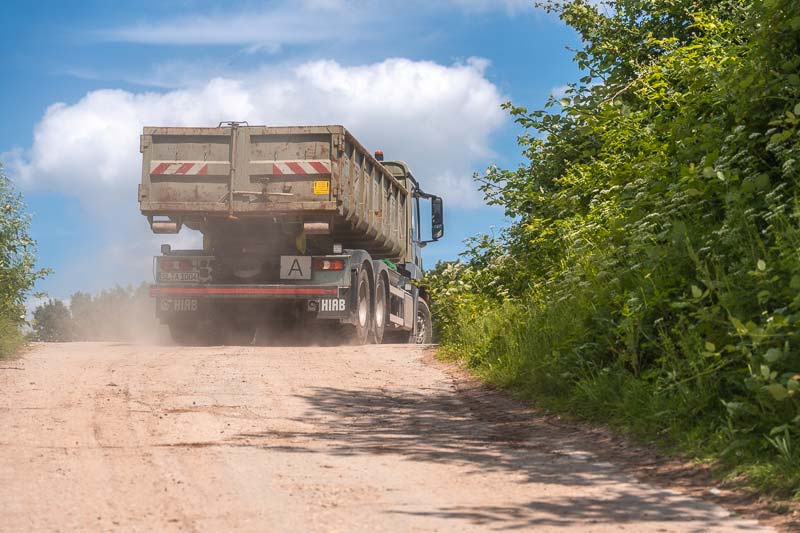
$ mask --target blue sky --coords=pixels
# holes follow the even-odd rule
[[[492,164],[513,168],[521,162],[515,137],[519,132],[499,105],[508,100],[533,108],[541,107],[551,93],[579,76],[567,46],[577,47],[576,35],[555,18],[532,7],[527,0],[291,0],[228,2],[196,0],[50,2],[5,2],[0,29],[3,75],[0,85],[0,158],[34,214],[33,235],[39,243],[40,263],[56,272],[37,287],[56,297],[67,297],[76,290],[96,291],[105,287],[150,279],[150,260],[165,237],[153,237],[138,210],[135,190],[140,177],[138,135],[142,125],[213,125],[220,120],[243,120],[265,124],[344,123],[369,149],[383,149],[389,158],[406,159],[426,188],[445,196],[447,238],[426,249],[426,264],[456,257],[466,237],[503,223],[501,213],[483,205],[470,176]],[[182,234],[171,240],[175,246],[190,245],[196,237]]]

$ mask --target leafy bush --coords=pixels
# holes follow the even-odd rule
[[[104,290],[93,296],[83,292],[77,292],[72,295],[68,305],[59,300],[50,300],[35,309],[33,319],[33,339],[48,342],[87,341],[160,341],[163,327],[159,325],[154,312],[154,301],[149,295],[149,284],[143,283],[137,287],[129,286]]]
[[[38,279],[45,277],[47,270],[36,270],[35,243],[28,234],[30,218],[25,212],[25,208],[20,195],[14,192],[13,186],[0,165],[0,356],[6,355],[18,347],[22,340],[20,329],[25,323],[24,301]]]
[[[518,138],[529,163],[515,171],[492,167],[479,181],[489,203],[501,206],[515,222],[497,238],[479,237],[471,241],[461,263],[438,266],[427,279],[437,300],[443,344],[495,381],[524,390],[541,404],[619,425],[647,438],[666,437],[686,448],[722,457],[733,470],[748,469],[757,481],[778,489],[800,487],[800,135],[800,5],[792,0],[619,0],[603,12],[582,0],[546,4],[581,35],[584,44],[574,57],[586,75],[559,99],[551,98],[542,111],[506,104],[526,133]]]
[[[62,301],[55,299],[49,299],[48,301],[40,305],[34,310],[32,327],[33,327],[32,338],[39,341],[48,342],[64,342],[74,340],[75,334],[70,310]]]

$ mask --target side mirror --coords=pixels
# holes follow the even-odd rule
[[[442,238],[444,234],[444,221],[443,202],[441,197],[435,196],[431,196],[431,209],[432,221],[431,225],[432,233],[432,240],[436,241]]]

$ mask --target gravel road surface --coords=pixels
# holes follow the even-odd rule
[[[533,423],[524,431],[508,425],[507,410],[471,400],[439,365],[430,365],[431,351],[412,346],[322,347],[228,347],[196,348],[99,343],[39,344],[20,358],[0,362],[0,530],[245,531],[447,531],[493,530],[670,532],[675,531],[767,531],[754,522],[733,516],[720,507],[633,480],[612,464],[601,462],[580,446],[555,441]]]

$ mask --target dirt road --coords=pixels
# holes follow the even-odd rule
[[[319,348],[186,348],[87,343],[39,345],[20,359],[0,362],[0,523],[2,531],[50,530],[313,531],[447,531],[529,529],[540,531],[765,531],[754,522],[729,516],[722,508],[631,480],[613,465],[600,462],[575,443],[549,442],[532,425],[528,431],[509,430],[506,411],[475,403],[454,388],[453,380],[439,368],[425,363],[430,356],[421,348],[406,346]]]

